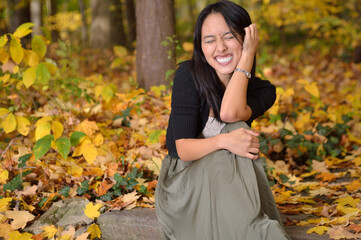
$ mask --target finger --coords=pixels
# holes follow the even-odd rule
[[[252,28],[252,32],[254,40],[257,40],[258,34],[256,24],[251,24],[253,25]]]
[[[258,42],[259,40],[259,35],[258,30],[256,24],[255,25],[255,32],[254,30],[255,34],[255,37]]]
[[[245,31],[244,44],[243,42],[244,46],[249,40],[250,36],[250,29],[251,28],[247,27],[244,29]]]
[[[253,160],[257,160],[259,157],[259,156],[254,154],[248,153],[244,155],[246,156],[244,157],[246,157]]]
[[[260,144],[258,143],[252,143],[250,146],[250,147],[259,149],[260,148]]]
[[[256,132],[248,129],[245,129],[244,132],[245,132],[252,135],[257,137],[257,136],[260,134]]]
[[[259,152],[259,148],[249,148],[249,152],[251,153],[258,154]]]

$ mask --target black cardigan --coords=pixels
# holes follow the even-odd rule
[[[179,157],[175,145],[175,140],[185,138],[197,138],[205,126],[209,115],[210,108],[206,102],[202,100],[197,90],[191,74],[190,66],[190,61],[185,61],[180,64],[175,74],[172,91],[171,112],[168,124],[166,139],[166,143],[169,155],[176,157]],[[250,126],[254,119],[264,114],[266,110],[272,106],[276,98],[275,86],[268,81],[255,77],[254,77],[249,80],[247,91],[247,103],[250,107],[252,111],[252,115],[246,123]]]

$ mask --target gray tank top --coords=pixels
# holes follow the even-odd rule
[[[199,137],[202,138],[207,138],[212,137],[218,135],[226,124],[218,122],[215,118],[210,116],[208,119],[206,124],[202,132]]]

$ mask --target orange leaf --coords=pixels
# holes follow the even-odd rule
[[[329,182],[334,181],[336,179],[336,175],[332,173],[328,172],[323,172],[319,174],[318,174],[316,178],[323,180],[321,181]]]
[[[114,184],[115,183],[108,183],[105,181],[103,181],[100,185],[97,190],[98,195],[100,196],[105,195],[108,191]]]

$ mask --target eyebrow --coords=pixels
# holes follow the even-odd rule
[[[215,38],[215,35],[207,35],[202,38],[204,39],[211,38]],[[234,35],[233,34],[233,33],[229,31],[230,32],[227,32],[221,35],[224,36],[230,34]]]

